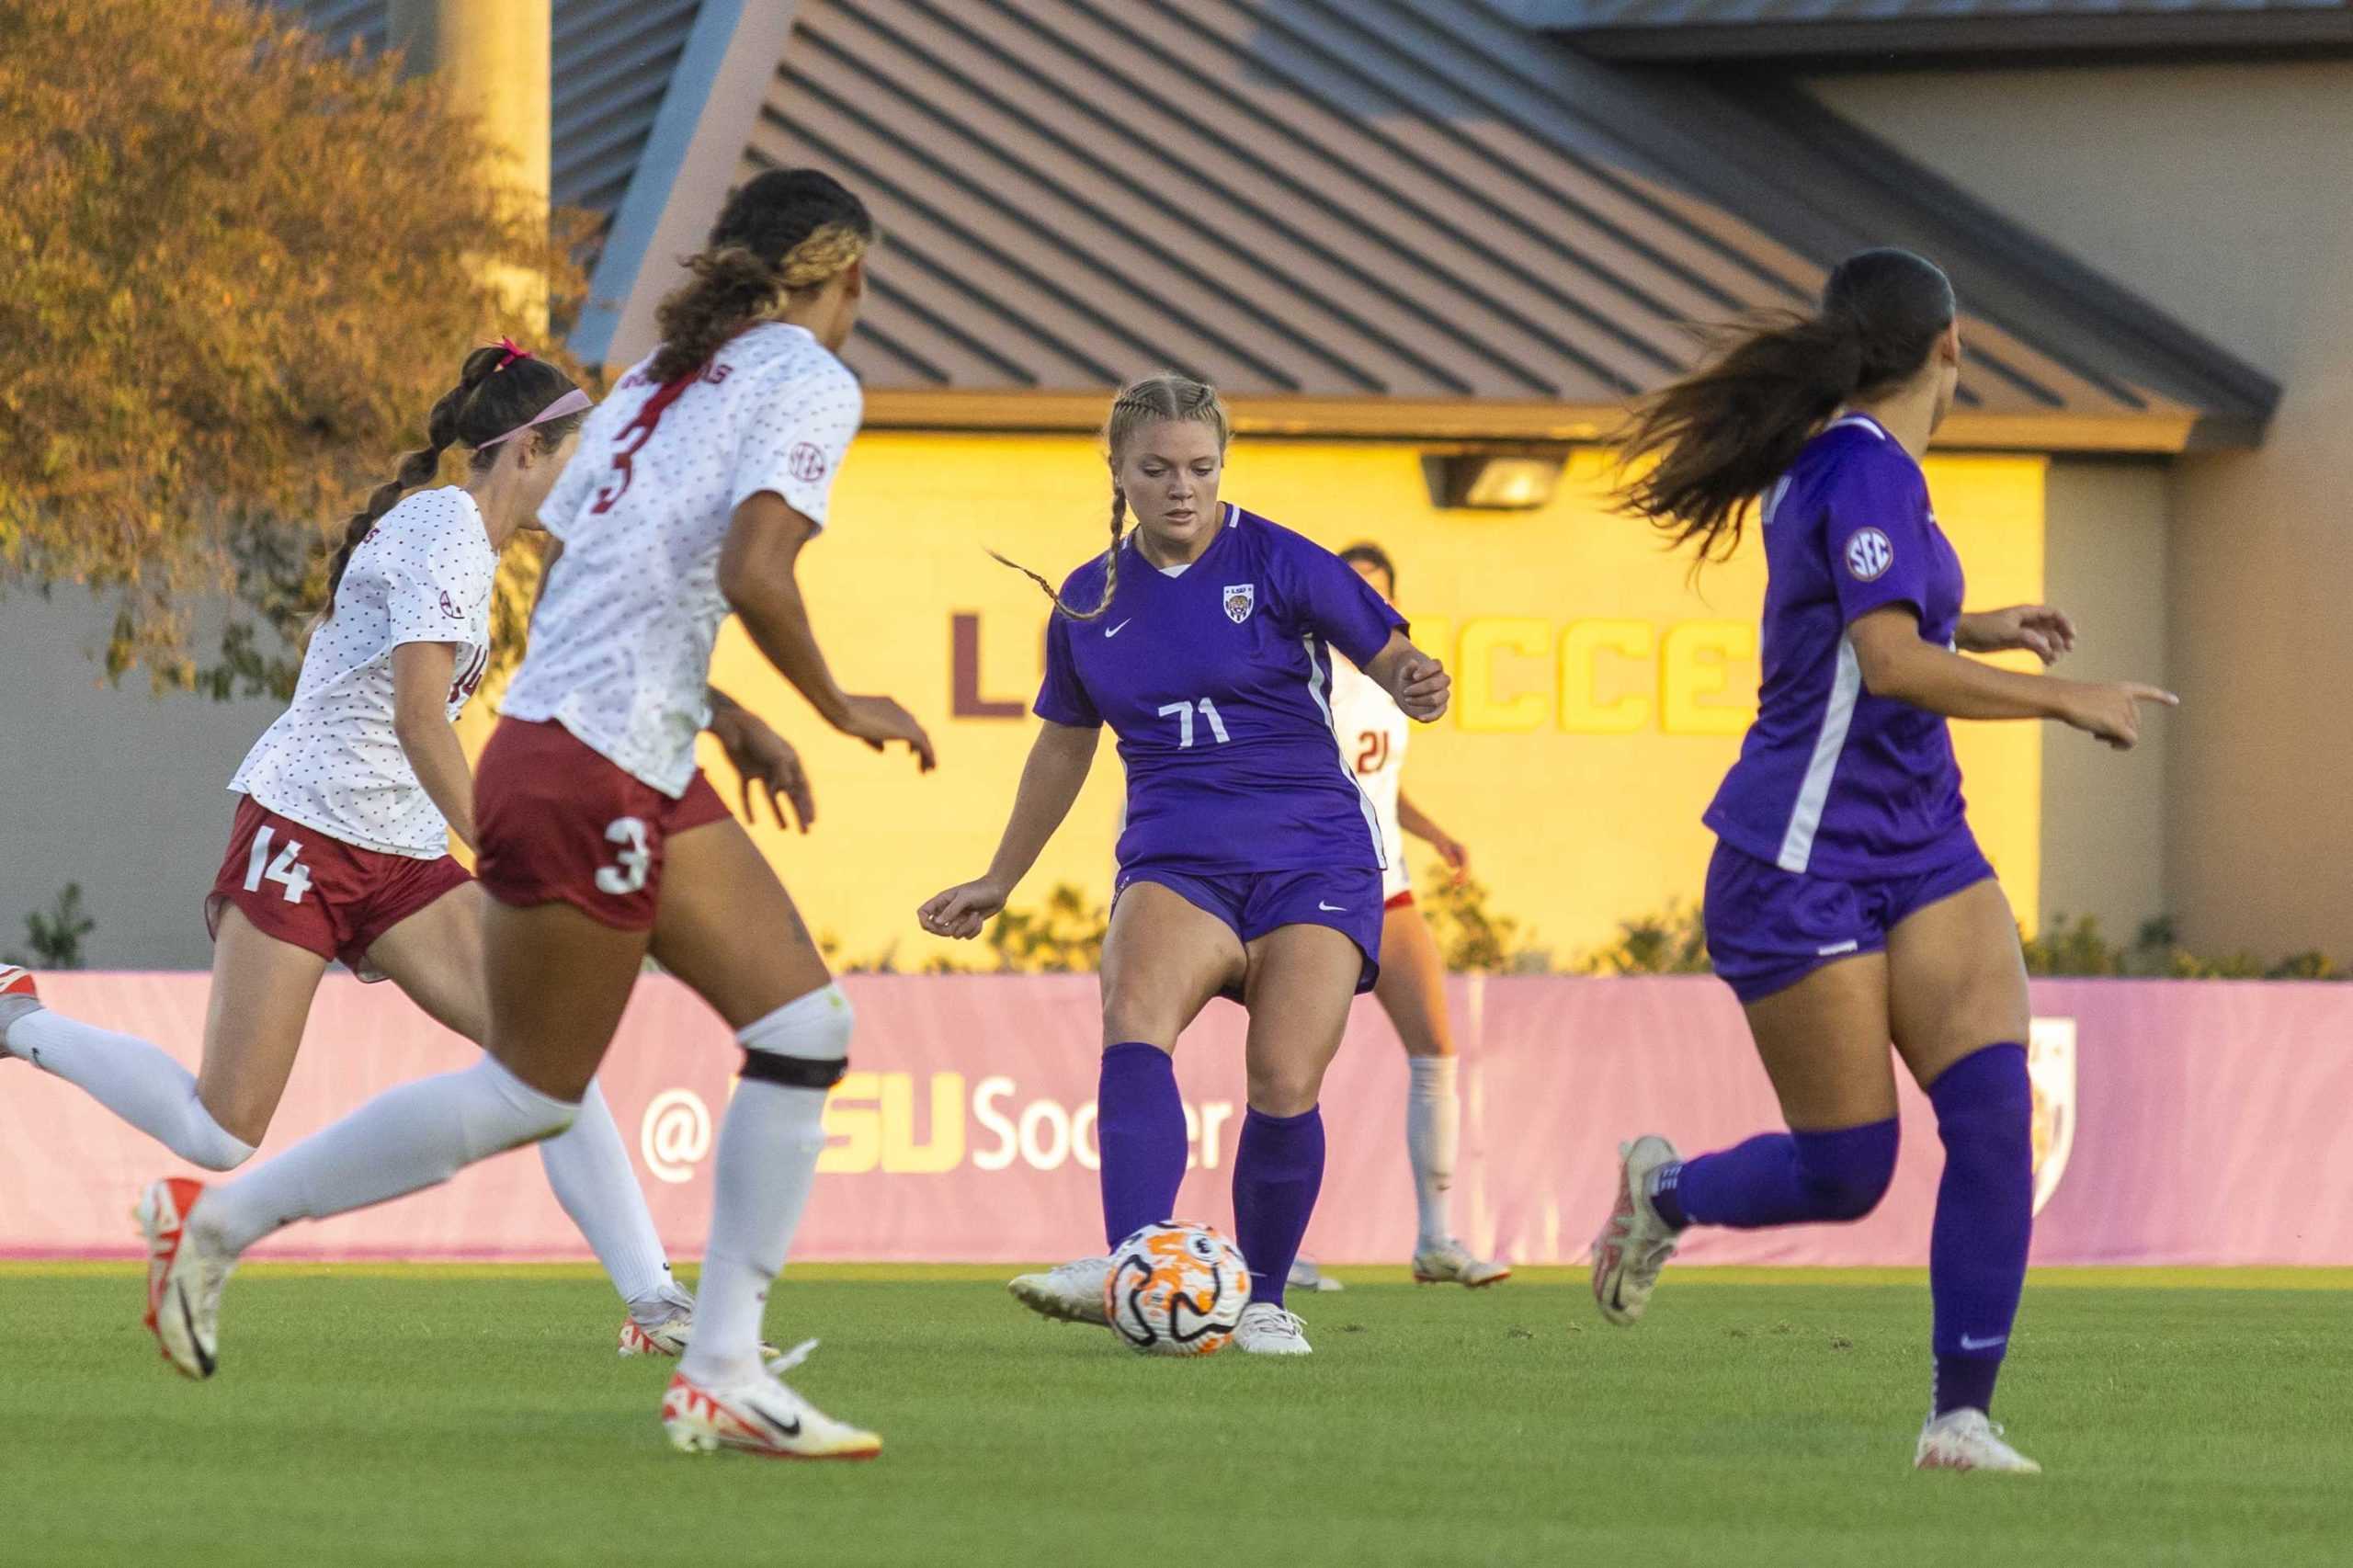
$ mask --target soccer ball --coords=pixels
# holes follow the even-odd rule
[[[1177,1220],[1142,1226],[1113,1249],[1105,1288],[1106,1316],[1116,1335],[1139,1353],[1199,1357],[1215,1352],[1229,1343],[1251,1295],[1249,1269],[1234,1244],[1213,1228]]]

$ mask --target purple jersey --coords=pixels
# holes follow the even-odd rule
[[[1848,414],[1811,440],[1765,499],[1762,518],[1768,577],[1762,623],[1759,712],[1704,820],[1726,843],[1787,871],[1849,880],[1900,875],[1971,852],[1957,766],[1945,718],[1919,707],[1866,693],[1847,627],[1870,611],[1899,603],[1917,610],[1922,639],[1949,647],[1965,591],[1961,562],[1935,520],[1921,468],[1893,437],[1869,416]]]
[[[1382,868],[1370,807],[1338,750],[1328,704],[1334,647],[1362,667],[1404,622],[1345,562],[1302,537],[1229,504],[1222,528],[1200,557],[1174,575],[1153,566],[1131,540],[1122,546],[1113,600],[1101,618],[1083,622],[1057,613],[1049,621],[1045,675],[1034,711],[1052,723],[1111,727],[1128,774],[1126,822],[1117,850],[1121,869],[1165,865],[1201,873]],[[1106,564],[1100,557],[1073,573],[1063,587],[1064,602],[1090,606],[1100,595]]]

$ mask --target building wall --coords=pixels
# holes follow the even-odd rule
[[[2353,817],[2336,797],[2353,768],[2353,726],[2340,721],[2338,694],[2353,666],[2353,619],[2343,610],[2353,555],[2342,502],[2353,484],[2353,207],[2341,198],[2353,148],[2353,62],[1846,76],[1813,84],[1825,101],[2280,379],[2288,392],[2268,443],[2258,453],[2199,456],[2177,464],[2169,482],[2169,666],[2185,705],[2169,724],[2165,882],[2185,937],[2197,946],[2275,953],[2314,946],[2353,954]]]
[[[2061,672],[2083,678],[2136,679],[2162,685],[2170,678],[2166,555],[2169,472],[2161,462],[2069,459],[2052,462],[2047,478],[2046,598],[2074,617],[2082,641]],[[2044,726],[2041,814],[2041,907],[2044,917],[2090,915],[2111,936],[2131,936],[2145,921],[2173,910],[2165,881],[2166,780],[2171,724],[2162,720],[2151,725],[2141,747],[2122,756],[2064,726]]]
[[[233,801],[224,787],[252,743],[278,710],[267,700],[219,704],[184,694],[154,697],[141,675],[109,689],[88,653],[102,644],[110,616],[85,594],[62,588],[51,602],[13,587],[0,601],[0,951],[23,950],[27,913],[48,909],[64,884],[78,881],[95,926],[84,951],[91,967],[160,969],[209,967],[211,957],[200,908],[226,845]]]

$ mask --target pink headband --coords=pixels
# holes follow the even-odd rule
[[[555,401],[530,420],[490,440],[481,443],[475,449],[479,450],[496,446],[522,434],[539,425],[588,409],[593,405],[593,401],[584,390],[574,388]]]

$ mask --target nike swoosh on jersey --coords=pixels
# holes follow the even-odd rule
[[[1343,913],[1347,912],[1347,906],[1336,906],[1319,900],[1318,909],[1322,912],[1329,912]]]
[[[1120,631],[1131,622],[1132,617],[1121,622],[1117,626],[1107,629],[1104,633],[1107,640],[1117,635]]]

